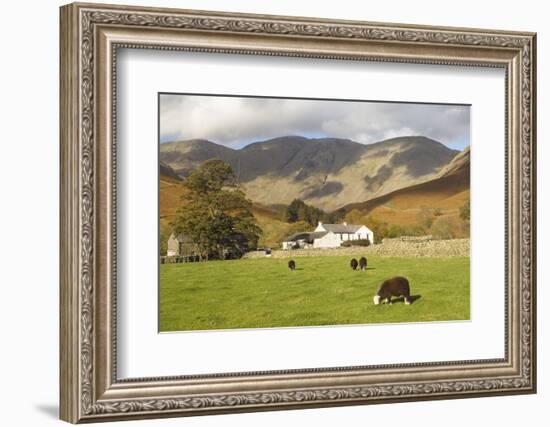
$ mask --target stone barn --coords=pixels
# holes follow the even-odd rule
[[[167,256],[183,256],[198,255],[199,251],[197,246],[191,238],[182,233],[175,235],[173,232],[168,239],[167,248]]]

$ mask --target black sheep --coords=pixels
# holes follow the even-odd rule
[[[397,276],[384,281],[380,287],[377,293],[373,299],[375,305],[377,305],[381,302],[385,300],[388,304],[392,304],[391,299],[392,296],[398,297],[403,295],[405,304],[409,305],[412,301],[410,295],[410,290],[409,281],[404,277]]]
[[[361,257],[359,261],[359,265],[361,270],[364,271],[366,271],[367,265],[367,259],[365,257]]]
[[[290,260],[288,263],[288,268],[292,271],[294,271],[296,267],[296,265],[294,260]]]
[[[351,268],[354,270],[356,270],[358,266],[358,261],[354,258],[353,258],[350,263]]]

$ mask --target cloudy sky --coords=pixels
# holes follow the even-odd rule
[[[168,94],[160,94],[160,143],[196,138],[205,139],[234,148],[241,148],[253,142],[288,135],[297,135],[315,138],[330,137],[351,139],[364,145],[399,136],[422,135],[436,140],[452,148],[460,150],[470,144],[470,107],[462,105],[337,101],[290,99]]]

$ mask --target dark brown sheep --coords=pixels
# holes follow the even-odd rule
[[[375,306],[386,300],[387,304],[392,304],[391,298],[394,296],[396,297],[403,296],[405,304],[409,305],[412,301],[410,294],[410,288],[408,279],[398,276],[384,281],[381,285],[377,293],[373,299]]]
[[[288,268],[292,271],[294,271],[296,267],[296,265],[294,260],[290,260],[288,263]]]
[[[366,271],[367,265],[367,259],[365,257],[361,257],[359,261],[359,266],[362,271]]]
[[[356,270],[358,266],[358,261],[354,258],[353,258],[350,263],[351,268],[354,270]]]

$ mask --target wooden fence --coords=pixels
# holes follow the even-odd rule
[[[206,258],[202,258],[201,256],[197,255],[190,255],[188,256],[161,256],[160,259],[160,263],[163,264],[181,263],[206,261]]]

